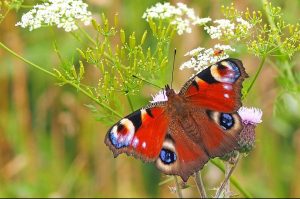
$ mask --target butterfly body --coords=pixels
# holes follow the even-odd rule
[[[195,172],[201,169],[209,159],[222,156],[233,150],[237,147],[237,137],[242,129],[241,120],[236,111],[241,105],[240,99],[241,95],[241,84],[243,80],[247,75],[240,61],[235,59],[228,59],[219,62],[209,67],[188,80],[178,94],[167,85],[163,93],[166,100],[155,102],[150,104],[144,108],[136,111],[122,119],[109,129],[106,137],[105,142],[113,152],[115,157],[121,153],[132,155],[147,162],[155,162],[157,168],[166,174],[179,175],[185,181]]]

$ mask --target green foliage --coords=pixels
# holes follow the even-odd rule
[[[225,17],[233,21],[240,17],[244,18],[251,24],[252,28],[248,30],[241,28],[239,23],[234,35],[225,35],[222,39],[229,41],[235,45],[240,45],[240,42],[247,46],[247,51],[261,58],[261,62],[256,74],[250,81],[246,81],[243,91],[245,97],[247,96],[267,59],[275,67],[278,72],[278,85],[282,88],[283,92],[293,93],[296,98],[300,98],[300,86],[299,88],[300,81],[296,78],[299,74],[299,72],[295,72],[294,65],[292,60],[295,54],[300,51],[300,23],[295,24],[285,21],[283,17],[284,13],[282,11],[281,7],[273,6],[269,1],[263,1],[263,11],[251,11],[248,9],[244,12],[238,10],[232,5],[227,7],[223,6],[222,11]],[[276,103],[275,109],[283,109],[276,106],[281,106],[284,103]],[[262,19],[267,19],[267,23],[266,21]]]
[[[18,11],[23,3],[24,0],[4,0],[0,2],[0,23],[1,23],[3,19],[4,19],[6,15],[10,10],[14,10]]]
[[[251,11],[247,8],[245,12],[237,10],[233,5],[225,7],[225,6],[222,7],[222,11],[225,17],[233,21],[238,18],[241,17],[245,19],[251,24],[252,28],[249,30],[240,24],[237,25],[237,30],[234,35],[225,35],[224,39],[229,40],[233,39],[237,42],[241,40],[247,45],[249,51],[255,55],[259,57],[272,56],[280,56],[284,57],[286,56],[290,58],[297,52],[299,51],[300,32],[299,31],[299,23],[293,24],[286,22],[283,18],[283,13],[280,7],[276,7],[267,2],[264,4],[265,16],[264,16],[262,11]],[[266,17],[268,19],[268,23],[263,22],[263,17]]]
[[[158,79],[161,75],[166,70],[168,62],[168,56],[170,39],[172,32],[166,30],[164,26],[158,26],[153,22],[151,22],[151,29],[156,40],[156,42],[153,48],[145,46],[145,40],[149,37],[146,30],[139,39],[134,33],[127,34],[123,29],[118,27],[118,15],[115,16],[114,24],[110,24],[106,17],[103,13],[101,16],[101,24],[93,20],[92,22],[94,29],[94,38],[82,30],[84,35],[88,38],[90,42],[89,46],[83,49],[78,48],[77,50],[81,56],[82,60],[77,68],[74,64],[62,61],[61,68],[55,69],[57,76],[61,82],[61,84],[72,83],[85,90],[91,95],[93,99],[96,99],[98,103],[105,104],[113,109],[119,107],[120,95],[134,95],[140,92],[143,85],[142,79],[153,80]],[[96,68],[99,76],[98,84],[88,86],[83,84],[85,65],[87,64]],[[134,76],[141,78],[137,80]],[[60,56],[57,49],[58,56]]]

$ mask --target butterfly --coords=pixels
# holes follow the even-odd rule
[[[220,157],[236,149],[238,144],[238,136],[242,129],[242,123],[237,111],[241,106],[241,89],[244,78],[248,77],[241,61],[237,59],[229,58],[218,62],[206,68],[188,80],[181,89],[178,94],[166,84],[164,91],[166,100],[151,103],[145,107],[134,112],[125,117],[112,126],[108,131],[105,138],[105,143],[112,151],[115,157],[122,153],[125,153],[141,159],[145,162],[155,162],[156,167],[164,173],[170,175],[179,175],[185,182],[194,173],[202,168],[211,158]]]

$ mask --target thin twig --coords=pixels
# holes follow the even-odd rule
[[[231,194],[230,187],[230,180],[227,180],[226,184],[225,182],[224,191],[224,196],[225,198],[229,198]],[[225,163],[225,176],[228,176],[231,169],[231,165],[228,161],[226,162]]]
[[[220,196],[220,195],[225,187],[225,186],[229,180],[230,178],[230,177],[235,169],[239,160],[239,154],[238,154],[233,164],[233,165],[227,175],[225,175],[225,178],[220,187],[216,193],[215,198],[219,198]]]
[[[179,198],[183,198],[182,192],[178,181],[177,176],[174,175],[174,177],[176,188],[177,197]]]
[[[201,172],[199,171],[195,173],[195,179],[198,190],[201,198],[207,198],[207,196],[204,186],[201,175]]]
[[[53,77],[57,78],[57,76],[53,73],[43,68],[36,64],[35,64],[32,62],[26,59],[9,48],[1,42],[0,43],[0,47],[1,47],[6,50],[6,51],[10,53],[16,57],[20,59],[24,62],[30,65],[43,72]]]
[[[266,59],[266,56],[263,56],[260,63],[258,70],[257,70],[255,75],[249,86],[246,91],[246,93],[242,96],[242,100],[243,98],[244,100],[249,93],[257,79],[259,74],[260,74],[261,71]]]
[[[253,198],[253,197],[250,192],[249,192],[241,186],[237,179],[233,176],[230,177],[231,184],[235,186],[237,190],[239,190],[242,195],[246,198]],[[213,164],[217,167],[223,172],[225,172],[225,171],[224,167],[220,161],[221,160],[212,159],[211,162]]]

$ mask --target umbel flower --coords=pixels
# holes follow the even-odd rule
[[[212,20],[209,17],[205,18],[200,18],[196,16],[194,11],[192,8],[188,8],[185,4],[181,3],[177,3],[176,6],[170,5],[170,3],[166,2],[164,3],[158,3],[155,5],[147,9],[144,14],[142,18],[146,19],[146,21],[149,21],[149,19],[154,19],[169,20],[171,24],[175,25],[178,34],[181,35],[186,32],[186,33],[190,33],[192,32],[191,25],[203,25]]]
[[[50,0],[46,3],[34,5],[33,9],[23,15],[20,22],[17,23],[16,26],[21,26],[23,29],[28,27],[30,31],[37,29],[43,26],[50,26],[55,25],[59,28],[63,28],[67,32],[69,32],[78,29],[78,26],[76,24],[77,21],[80,21],[84,23],[84,25],[89,25],[91,21],[92,17],[91,16],[91,12],[87,10],[88,5],[80,0]]]
[[[229,19],[218,19],[213,21],[213,24],[214,22],[215,26],[208,26],[204,27],[204,31],[205,29],[212,39],[221,39],[225,36],[227,36],[227,38],[232,38],[230,37],[236,36],[236,32],[239,32],[245,34],[249,33],[249,28],[250,30],[253,26],[252,24],[240,17],[238,17],[237,19],[236,17],[236,22],[228,20]],[[238,40],[241,38],[237,38]]]
[[[185,56],[191,56],[193,57],[189,60],[185,62],[180,66],[180,70],[182,70],[186,68],[191,68],[198,72],[204,69],[210,65],[227,58],[230,56],[226,53],[230,51],[234,52],[236,50],[235,49],[228,45],[224,45],[216,44],[213,48],[209,48],[207,49],[199,47],[190,51],[185,54]]]

